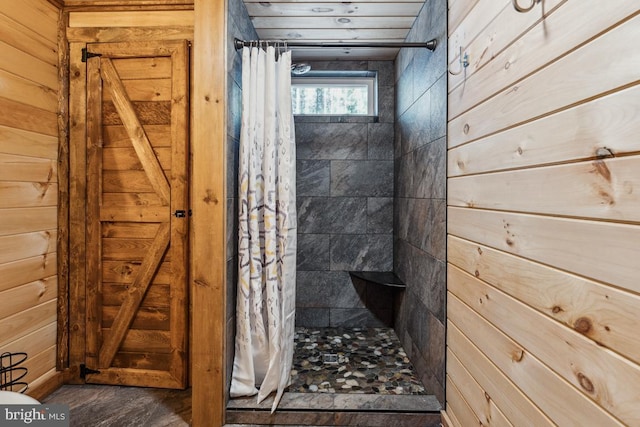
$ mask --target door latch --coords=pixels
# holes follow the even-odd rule
[[[177,218],[183,218],[187,216],[187,211],[185,210],[177,210],[174,212],[174,216]],[[188,215],[191,216],[192,216],[192,211],[190,208],[188,211]]]

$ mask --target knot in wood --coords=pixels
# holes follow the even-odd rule
[[[512,360],[515,362],[521,362],[524,357],[524,350],[520,349],[513,352],[512,353]]]
[[[577,377],[582,388],[589,393],[593,393],[595,390],[595,388],[591,380],[586,376],[582,373],[580,371],[577,375]]]
[[[588,333],[592,328],[592,323],[590,319],[586,317],[579,317],[574,323],[574,329],[578,332],[584,334]]]

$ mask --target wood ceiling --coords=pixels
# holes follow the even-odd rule
[[[291,40],[307,42],[404,42],[407,35],[423,5],[425,0],[353,0],[349,1],[321,0],[277,0],[271,1],[243,0],[260,39],[271,40]],[[378,60],[394,59],[398,52],[397,48],[300,48],[292,48],[294,60]],[[177,9],[193,7],[193,0],[47,0],[53,3],[64,6],[67,10],[97,10],[105,7],[114,10],[134,10],[140,7],[157,7],[164,6]]]
[[[292,40],[308,42],[328,41],[333,42],[403,42],[425,0],[356,0],[341,2],[334,1],[302,0],[274,1],[243,0],[260,39],[273,40]],[[398,51],[396,48],[307,48],[292,48],[294,60],[331,60],[394,59]]]

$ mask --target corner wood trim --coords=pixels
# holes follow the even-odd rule
[[[41,401],[59,388],[63,385],[63,373],[60,371],[56,371],[54,375],[37,386],[33,388],[29,388],[26,393],[28,395],[39,401]]]

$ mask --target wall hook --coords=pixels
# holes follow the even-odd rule
[[[465,51],[464,56],[462,46],[460,46],[459,57],[459,70],[456,71],[452,71],[450,66],[449,71],[450,75],[458,75],[465,69],[469,66],[469,62],[468,55]]]
[[[531,5],[525,8],[521,7],[518,2],[518,0],[512,0],[513,5],[516,11],[521,12],[519,13],[524,13],[528,12],[533,9],[533,8],[536,4],[541,2],[541,0],[531,0]]]

